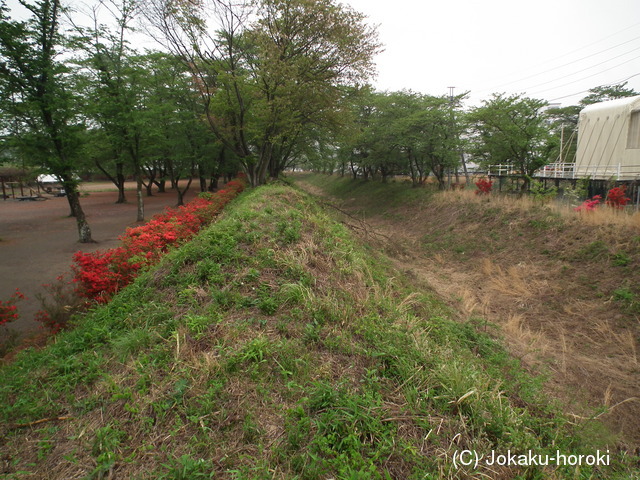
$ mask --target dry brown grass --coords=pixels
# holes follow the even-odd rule
[[[521,262],[515,265],[511,265],[504,268],[498,265],[489,258],[483,258],[480,270],[489,289],[487,293],[489,296],[498,295],[512,297],[521,302],[529,299],[539,294],[548,287],[548,283],[540,272],[536,272],[536,266],[525,262]]]
[[[441,205],[453,203],[464,203],[484,204],[499,207],[507,211],[521,211],[528,212],[534,209],[545,208],[552,212],[556,213],[566,220],[575,220],[585,225],[594,226],[609,225],[633,228],[640,228],[640,212],[630,207],[625,210],[619,210],[602,205],[592,211],[577,211],[571,206],[558,202],[537,200],[529,196],[493,195],[476,195],[473,190],[453,190],[440,192],[434,197],[434,201]]]

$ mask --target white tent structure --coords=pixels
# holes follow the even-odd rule
[[[37,177],[37,182],[44,184],[49,183],[61,183],[60,179],[56,176],[48,174],[42,174]]]
[[[634,96],[598,103],[586,107],[580,112],[578,127],[578,141],[576,159],[573,175],[574,178],[587,178],[606,180],[640,180],[640,96]]]

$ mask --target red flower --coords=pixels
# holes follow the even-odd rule
[[[475,182],[476,187],[477,186],[478,190],[475,191],[476,195],[479,195],[490,194],[492,190],[493,183],[491,180],[487,179],[481,179]]]
[[[606,204],[612,208],[623,209],[626,204],[630,201],[630,198],[626,197],[626,186],[612,188],[608,193],[606,200]]]
[[[19,315],[15,303],[26,298],[17,288],[16,290],[7,301],[0,300],[0,325],[11,322],[18,319]]]
[[[224,189],[212,194],[203,195],[176,209],[166,209],[164,213],[156,215],[144,225],[128,229],[120,238],[122,246],[105,251],[98,251],[87,254],[80,251],[74,255],[74,282],[79,284],[78,291],[81,295],[101,303],[106,303],[119,290],[133,281],[141,269],[157,262],[169,249],[190,239],[205,225],[211,222],[224,206],[245,188],[245,182],[241,180],[233,180],[226,184]]]

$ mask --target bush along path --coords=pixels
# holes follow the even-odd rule
[[[70,295],[77,298],[70,301],[68,292],[60,285],[48,288],[52,296],[64,297],[65,303],[80,304],[82,308],[93,302],[106,303],[120,290],[132,282],[141,270],[157,263],[169,250],[190,240],[200,229],[209,224],[223,209],[228,203],[244,190],[247,181],[241,177],[227,183],[223,188],[214,193],[201,193],[198,197],[187,204],[173,209],[167,208],[164,213],[153,216],[150,221],[143,225],[128,229],[120,238],[121,246],[103,251],[97,251],[90,253],[78,252],[73,256],[74,263],[72,267],[74,288]],[[55,333],[64,326],[69,313],[57,308],[60,298],[48,303],[49,309],[38,311],[36,319]],[[60,277],[58,281],[64,283],[64,278]]]
[[[418,292],[382,258],[359,244],[308,196],[285,185],[271,185],[246,192],[225,210],[225,216],[143,272],[128,286],[120,289],[109,302],[78,318],[74,329],[64,330],[45,350],[21,352],[13,362],[0,368],[0,471],[5,478],[256,479],[291,479],[634,478],[633,464],[590,435],[586,440],[573,423],[565,418],[497,342],[468,325],[452,321],[450,309],[426,291]]]

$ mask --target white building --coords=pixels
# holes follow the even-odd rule
[[[594,179],[633,180],[640,179],[640,96],[634,96],[598,103],[585,107],[580,113],[578,125],[578,141],[576,159],[573,175],[574,179],[588,177]]]

